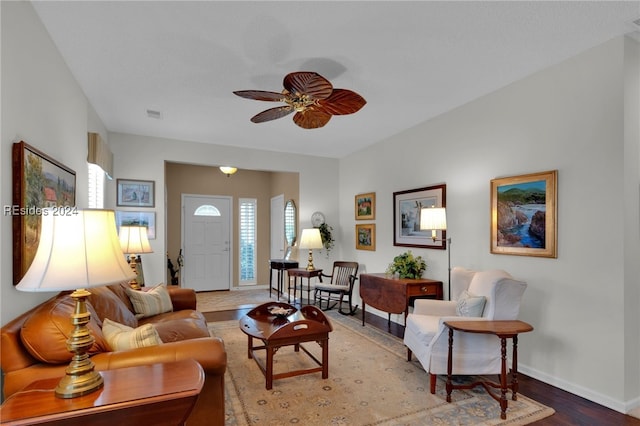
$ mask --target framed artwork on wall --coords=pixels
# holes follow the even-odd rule
[[[140,207],[155,207],[155,181],[121,179],[117,179],[117,206]]]
[[[422,248],[445,249],[446,239],[446,231],[442,230],[437,230],[437,239],[435,243],[431,237],[431,230],[420,230],[420,212],[422,208],[433,207],[446,207],[446,184],[442,184],[421,188],[396,192],[393,193],[394,208],[394,246],[418,247]]]
[[[77,213],[75,206],[76,198],[76,172],[26,143],[22,141],[12,145],[12,174],[13,184],[12,205],[10,209],[4,208],[4,215],[12,215],[13,227],[13,284],[17,285],[24,275],[33,261],[39,242],[39,235],[41,223],[42,209],[46,207],[51,208],[52,214],[67,215]]]
[[[355,220],[371,220],[375,219],[375,192],[355,195]]]
[[[156,238],[155,212],[129,211],[116,211],[116,224],[119,233],[120,226],[143,226],[147,227],[147,235],[150,240]]]
[[[491,253],[498,254],[518,255],[557,258],[557,170],[495,179],[491,180]]]
[[[361,250],[366,250],[375,251],[375,224],[356,224],[356,249]]]

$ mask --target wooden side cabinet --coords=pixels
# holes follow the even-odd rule
[[[404,313],[405,321],[405,325],[409,307],[412,298],[428,297],[441,300],[443,299],[443,282],[429,279],[412,279],[394,278],[382,273],[373,273],[369,274],[360,274],[360,296],[363,302],[362,313],[362,324],[364,327],[365,321],[366,304],[375,308],[388,313],[390,323],[390,314],[397,314]]]
[[[184,423],[193,408],[204,384],[204,373],[202,368],[194,359],[168,363],[162,363],[104,371],[100,373],[104,379],[104,387],[90,394],[70,399],[57,398],[53,392],[60,378],[36,381],[22,390],[10,396],[0,407],[0,423],[7,426],[30,425],[65,426],[125,426],[148,425],[176,426]]]

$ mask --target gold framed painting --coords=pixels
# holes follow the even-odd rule
[[[557,170],[500,178],[491,180],[491,248],[491,253],[501,254],[557,258]]]
[[[5,206],[3,214],[12,216],[13,225],[13,284],[17,285],[29,268],[35,256],[40,237],[41,217],[44,213],[44,207],[50,208],[48,214],[59,215],[78,214],[75,206],[76,196],[76,172],[23,141],[12,145],[12,175],[13,181],[12,206]]]
[[[375,199],[376,195],[374,191],[369,193],[355,195],[355,220],[371,220],[375,219]]]
[[[375,224],[357,224],[355,232],[356,234],[356,249],[361,250],[366,250],[375,251]]]

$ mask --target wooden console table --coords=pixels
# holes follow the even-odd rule
[[[204,373],[202,368],[194,359],[168,363],[161,363],[110,370],[100,372],[104,379],[104,387],[87,395],[68,399],[57,398],[54,394],[54,390],[60,378],[40,380],[32,383],[24,389],[10,396],[0,407],[1,424],[9,426],[29,425],[66,426],[134,426],[144,424],[170,426],[182,425],[192,410],[204,384]]]
[[[383,273],[373,273],[371,274],[360,274],[360,295],[363,304],[362,309],[362,324],[364,327],[365,321],[365,308],[367,304],[375,308],[388,313],[388,321],[390,324],[390,317],[392,313],[399,314],[404,312],[405,324],[408,310],[412,298],[421,298],[429,297],[441,300],[443,299],[443,282],[429,279],[408,279],[391,277]]]
[[[275,288],[279,300],[281,295],[283,292],[284,271],[294,268],[298,268],[299,264],[297,261],[293,261],[284,259],[270,259],[269,263],[270,265],[269,288],[269,295],[271,298],[271,291]],[[273,287],[273,270],[277,270],[277,279],[276,288]]]
[[[512,400],[516,401],[518,388],[517,373],[517,350],[518,334],[532,331],[533,327],[526,322],[515,320],[500,320],[496,321],[445,321],[444,325],[449,328],[449,342],[446,389],[447,393],[446,401],[451,403],[451,394],[453,389],[470,389],[481,384],[485,388],[491,397],[500,403],[501,409],[501,419],[506,419],[507,402],[506,393],[509,388],[512,392]],[[501,365],[500,384],[490,381],[479,381],[464,385],[454,385],[451,380],[452,376],[452,362],[454,330],[462,332],[488,334],[496,335],[501,340]],[[511,379],[507,384],[507,371],[506,367],[507,351],[506,339],[513,339]],[[500,388],[500,397],[492,392],[491,388]]]

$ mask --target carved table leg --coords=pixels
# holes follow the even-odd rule
[[[449,337],[448,344],[449,342],[448,357],[447,372],[446,393],[447,391],[446,401],[450,403],[451,402],[452,384],[452,361],[453,339],[453,329],[449,328]]]
[[[266,346],[266,370],[265,374],[266,378],[266,389],[268,390],[272,389],[273,381],[273,368],[274,348],[270,346]]]
[[[512,400],[516,401],[517,399],[518,384],[517,373],[517,363],[518,365],[517,356],[517,351],[518,337],[516,334],[513,338],[513,342],[512,365],[512,380],[511,378],[512,386]]]
[[[506,357],[507,353],[507,345],[506,338],[502,337],[501,340],[501,375],[500,379],[501,383],[501,395],[500,399],[501,413],[501,419],[506,419],[507,399],[506,400],[507,384]]]

